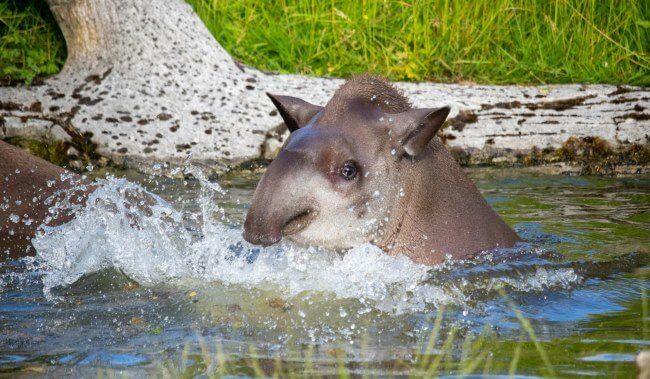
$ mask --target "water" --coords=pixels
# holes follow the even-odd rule
[[[650,251],[650,177],[596,178],[545,175],[534,171],[473,170],[469,172],[490,203],[526,241],[512,249],[497,251],[469,262],[447,262],[433,268],[415,264],[403,257],[388,257],[371,245],[360,246],[343,255],[317,248],[301,249],[285,243],[264,249],[249,245],[241,237],[241,225],[259,176],[242,174],[211,183],[190,167],[196,179],[184,181],[156,177],[104,178],[85,208],[76,210],[77,218],[68,224],[48,230],[33,241],[38,252],[37,257],[0,262],[0,372],[86,376],[101,373],[134,375],[251,375],[296,372],[317,375],[338,375],[340,366],[357,375],[399,376],[432,373],[440,375],[515,373],[522,376],[634,376],[634,355],[642,349],[650,349],[647,255]]]

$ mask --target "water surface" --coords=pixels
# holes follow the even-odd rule
[[[415,264],[403,257],[388,257],[371,245],[359,246],[342,255],[316,248],[305,249],[282,244],[264,249],[247,244],[241,237],[241,224],[259,176],[247,173],[207,182],[196,169],[189,168],[196,179],[176,180],[158,177],[103,178],[99,189],[71,223],[48,230],[33,241],[38,253],[35,258],[0,262],[0,371],[28,375],[37,371],[52,374],[97,375],[100,370],[137,376],[154,374],[181,375],[220,374],[251,375],[309,371],[313,375],[337,375],[342,368],[359,375],[399,376],[432,373],[442,375],[515,373],[524,376],[629,377],[634,374],[634,353],[650,347],[647,255],[650,251],[650,177],[598,178],[545,175],[534,170],[472,170],[468,172],[491,204],[526,241],[512,249],[494,251],[470,262],[448,262],[433,268]],[[134,208],[133,199],[147,199]]]

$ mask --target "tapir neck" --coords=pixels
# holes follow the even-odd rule
[[[519,241],[519,237],[494,211],[487,203],[478,190],[445,148],[436,138],[430,145],[427,152],[416,162],[402,162],[407,168],[400,170],[400,183],[404,183],[404,193],[398,196],[392,211],[391,224],[384,230],[384,236],[379,245],[393,255],[403,254],[420,263],[435,264],[442,261],[449,255],[457,260],[471,256],[478,252],[499,247],[509,247]]]

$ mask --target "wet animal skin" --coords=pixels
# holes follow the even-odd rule
[[[435,135],[448,116],[450,108],[412,108],[407,99],[391,85],[376,76],[365,75],[346,81],[323,108],[291,96],[269,95],[291,133],[282,150],[269,166],[258,185],[244,225],[244,238],[251,243],[267,246],[277,243],[284,237],[300,244],[317,245],[338,250],[344,250],[362,243],[373,243],[392,255],[406,255],[416,262],[431,265],[441,262],[448,256],[457,259],[467,258],[479,252],[500,247],[510,247],[520,240],[516,233],[496,214]]]
[[[72,219],[73,215],[65,213],[52,214],[48,211],[52,205],[63,197],[56,195],[59,191],[90,183],[90,181],[80,176],[32,155],[0,140],[0,259],[7,257],[16,257],[33,253],[30,241],[34,237],[38,227],[45,223],[52,226],[64,223]],[[90,187],[69,194],[69,199],[74,203],[80,203],[84,202]]]

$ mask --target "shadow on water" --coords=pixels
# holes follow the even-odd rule
[[[224,178],[225,191],[193,171],[198,179],[174,180],[159,177],[104,180],[87,207],[69,224],[48,230],[34,240],[38,257],[0,263],[0,371],[16,374],[35,372],[97,376],[98,372],[140,375],[287,375],[291,373],[337,376],[342,374],[392,376],[425,375],[458,375],[585,376],[631,377],[635,372],[633,360],[637,351],[650,348],[648,293],[650,230],[650,177],[596,178],[540,175],[533,171],[469,171],[486,198],[527,241],[512,249],[490,252],[466,262],[446,262],[433,268],[414,264],[404,257],[387,257],[371,245],[357,247],[344,255],[312,248],[302,250],[287,244],[261,249],[247,244],[240,236],[240,226],[258,177]],[[133,209],[123,205],[134,195],[148,197],[147,207]]]

